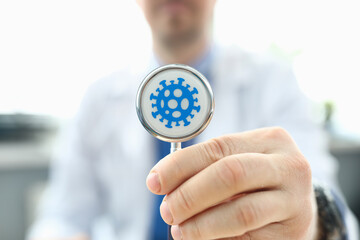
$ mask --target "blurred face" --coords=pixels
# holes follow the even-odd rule
[[[180,44],[194,41],[206,31],[211,21],[214,5],[216,0],[138,0],[138,3],[142,9],[147,20],[152,30],[153,36],[155,41],[160,41],[160,44],[164,44],[169,47],[175,47]]]

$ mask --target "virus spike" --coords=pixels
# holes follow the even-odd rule
[[[159,113],[158,111],[156,112],[152,112],[152,116],[156,119],[156,118]]]
[[[178,85],[182,85],[182,84],[185,80],[182,78],[178,78]]]
[[[152,93],[151,92],[150,99],[151,100],[157,99],[157,96],[156,96]]]
[[[156,104],[154,103],[152,103],[152,108],[156,107]]]
[[[194,116],[194,115],[190,113],[190,117],[193,118]]]
[[[165,126],[168,128],[172,128],[171,123],[173,122],[169,120],[167,124]]]
[[[175,81],[173,80],[170,81],[171,85],[173,85]]]
[[[196,98],[195,97],[194,102],[198,102],[198,98]]]
[[[168,86],[166,84],[166,80],[162,80],[159,84],[163,86],[164,87]]]
[[[180,126],[179,121],[176,121],[176,126]]]
[[[194,106],[193,109],[194,111],[195,109],[198,113],[200,110],[200,106]]]
[[[186,119],[187,118],[183,119],[184,123],[184,126],[187,126],[191,123]]]
[[[192,91],[191,90],[191,94],[198,94],[198,90],[194,87]]]
[[[164,118],[162,116],[159,120],[162,122],[163,122]]]
[[[190,85],[188,84],[186,84],[186,88],[190,88]]]
[[[160,89],[158,88],[155,90],[158,92],[160,92]]]

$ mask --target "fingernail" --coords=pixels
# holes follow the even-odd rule
[[[165,201],[163,201],[160,206],[160,212],[162,217],[166,223],[171,224],[173,222],[173,218],[168,206],[167,202]]]
[[[161,186],[158,174],[153,172],[149,174],[146,181],[147,183],[148,188],[153,192],[160,192],[161,188]]]
[[[178,225],[175,225],[171,227],[171,233],[172,237],[176,240],[182,240],[182,235],[180,229]]]

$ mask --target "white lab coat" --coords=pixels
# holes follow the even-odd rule
[[[111,234],[115,239],[137,240],[146,239],[149,230],[153,205],[153,196],[146,188],[145,179],[155,160],[156,153],[154,149],[153,138],[141,125],[135,112],[135,97],[137,88],[145,75],[155,67],[152,59],[146,68],[142,65],[131,66],[98,81],[89,88],[78,114],[52,166],[51,182],[41,207],[39,219],[31,230],[31,236],[46,235],[50,232],[56,232],[64,236],[80,232],[91,232],[95,221],[100,215],[105,216],[109,224],[106,233],[102,233],[101,239],[111,239]],[[211,68],[211,80],[216,103],[214,117],[207,129],[200,136],[200,141],[225,134],[243,131],[268,126],[280,126],[289,131],[312,166],[313,177],[337,189],[336,180],[337,164],[328,153],[324,134],[310,119],[308,102],[299,89],[290,66],[268,57],[247,53],[235,47],[217,47],[213,57]],[[348,224],[355,235],[354,222],[348,213]]]

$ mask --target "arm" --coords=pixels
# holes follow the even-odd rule
[[[292,136],[302,152],[309,162],[311,166],[313,181],[315,184],[318,205],[321,203],[319,207],[320,223],[323,232],[322,236],[344,236],[348,235],[348,239],[358,239],[358,223],[347,205],[343,197],[337,181],[337,173],[338,163],[330,154],[328,150],[327,136],[323,129],[314,122],[311,116],[311,105],[309,101],[300,90],[290,67],[283,67],[281,68],[276,68],[275,74],[271,74],[273,79],[267,82],[275,84],[277,90],[275,95],[271,90],[274,86],[267,85],[268,90],[266,92],[270,95],[265,97],[270,100],[267,114],[266,112],[268,122],[266,124],[270,126],[276,125],[284,127]],[[337,221],[327,221],[326,219],[335,219],[335,215],[339,215]],[[327,239],[337,239],[336,238],[325,238]],[[330,213],[325,216],[325,212]],[[325,206],[324,202],[328,203]]]
[[[269,72],[272,79],[268,78],[266,82],[259,86],[263,90],[259,96],[266,105],[262,110],[263,125],[279,125],[285,128],[266,128],[223,136],[176,152],[162,159],[151,171],[147,181],[149,189],[156,194],[167,194],[160,209],[164,221],[172,225],[172,232],[175,239],[304,239],[320,239],[322,230],[319,218],[316,199],[311,177],[317,177],[336,188],[336,165],[326,151],[324,139],[317,127],[309,120],[306,101],[294,83],[294,79],[290,71]]]

